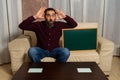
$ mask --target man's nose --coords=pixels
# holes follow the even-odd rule
[[[50,16],[50,19],[52,19],[52,16]]]

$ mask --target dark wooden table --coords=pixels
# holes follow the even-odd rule
[[[13,77],[13,79],[11,80],[108,80],[108,79],[98,66],[95,62],[68,62],[64,63],[48,62],[43,62],[39,63],[24,63],[21,67],[16,73]],[[43,68],[43,72],[41,73],[28,73],[28,69],[30,68]],[[90,68],[92,71],[92,73],[79,73],[77,72],[77,68]]]

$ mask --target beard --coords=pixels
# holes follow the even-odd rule
[[[49,27],[53,27],[54,26],[54,22],[56,22],[50,19],[50,21],[47,21],[46,19],[47,26]]]

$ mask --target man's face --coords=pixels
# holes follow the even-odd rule
[[[55,22],[56,18],[56,13],[52,10],[49,11],[48,10],[45,16],[45,20],[50,24],[53,24]]]

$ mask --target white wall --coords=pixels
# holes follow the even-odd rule
[[[21,32],[19,28],[18,29],[18,24],[20,23],[22,19],[21,4],[21,0],[0,0],[0,64],[10,62],[10,58],[7,46],[8,42],[14,39],[20,34],[21,34]]]
[[[3,62],[8,62],[9,60],[8,50],[6,50],[7,46],[7,44],[9,41],[9,36],[8,23],[8,19],[7,21],[8,17],[7,19],[7,14],[6,1],[4,0],[0,0],[0,64]],[[6,57],[6,58],[5,59],[5,57]]]
[[[105,12],[104,23],[104,27],[103,36],[107,38],[108,39],[112,40],[115,44],[115,51],[114,55],[119,55],[120,51],[119,49],[120,47],[120,30],[119,32],[120,28],[120,0],[106,0],[105,5]]]
[[[21,1],[23,0],[7,0],[7,4],[8,8],[7,6],[8,10],[8,18],[9,28],[10,36],[10,40],[12,40],[16,38],[21,32],[22,31],[18,28],[18,24],[22,21],[22,6]]]

